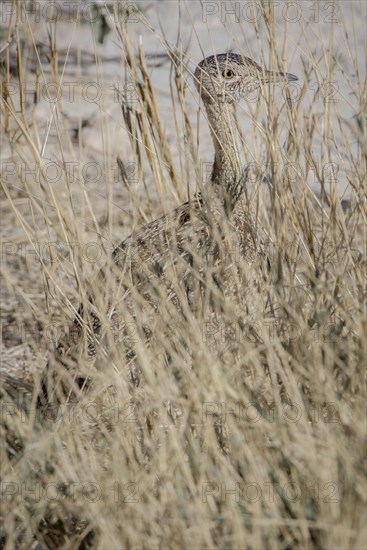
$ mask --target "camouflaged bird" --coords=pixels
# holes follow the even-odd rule
[[[248,207],[244,191],[247,175],[242,166],[236,140],[237,131],[233,118],[233,104],[267,83],[298,80],[289,73],[267,71],[250,59],[234,53],[207,56],[196,68],[194,78],[195,84],[204,104],[214,146],[215,153],[210,181],[191,199],[169,213],[149,223],[133,233],[114,250],[112,268],[116,285],[113,293],[114,299],[119,292],[121,309],[128,311],[131,319],[136,319],[136,309],[148,305],[153,316],[158,314],[166,302],[163,296],[179,307],[182,293],[186,296],[190,307],[195,307],[197,288],[219,288],[222,284],[220,243],[231,242],[231,233],[239,245],[240,254],[249,264],[262,254],[256,219]],[[101,321],[91,300],[87,310],[81,306],[68,336],[58,343],[57,350],[65,363],[67,357],[75,357],[77,346],[85,346],[90,357],[94,356],[100,339]],[[115,323],[119,314],[114,301],[114,306],[105,309],[110,322]],[[101,270],[100,281],[112,280],[106,270]],[[149,327],[144,330],[148,340],[151,332]],[[122,321],[127,321],[124,313]]]

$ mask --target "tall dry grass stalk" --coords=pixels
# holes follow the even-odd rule
[[[199,147],[206,123],[191,77],[196,61],[179,39],[175,45],[149,22],[149,5],[133,14],[160,45],[163,63],[170,63],[169,79],[156,90],[152,81],[156,67],[127,21],[134,4],[105,3],[93,31],[93,52],[58,46],[58,29],[64,19],[46,23],[48,44],[38,42],[36,24],[21,2],[14,2],[7,30],[2,29],[2,196],[3,234],[2,277],[3,327],[1,486],[2,543],[4,548],[359,548],[365,547],[365,414],[366,311],[365,307],[366,243],[366,100],[362,52],[355,49],[356,37],[344,33],[346,54],[353,73],[341,69],[333,34],[321,54],[313,49],[311,36],[300,55],[298,68],[289,59],[289,25],[285,23],[281,37],[270,8],[259,2],[261,17],[252,26],[261,65],[274,69],[291,69],[301,78],[299,88],[271,88],[237,107],[236,114],[244,161],[249,168],[248,203],[256,212],[270,262],[269,272],[258,275],[263,253],[250,265],[241,257],[236,237],[228,231],[225,242],[218,241],[219,272],[231,278],[230,288],[219,289],[208,274],[212,258],[197,258],[203,283],[189,304],[182,280],[172,280],[180,308],[162,283],[155,283],[157,310],[148,309],[144,297],[130,287],[136,316],[125,307],[126,295],[117,285],[110,251],[128,234],[176,206],[202,188],[206,163],[201,164]],[[40,378],[48,357],[54,364],[54,337],[67,333],[81,303],[86,314],[81,318],[85,335],[64,361],[71,371],[58,364],[59,371],[87,377],[88,384],[77,397],[41,414],[36,409]],[[70,65],[81,78],[86,65],[95,64],[95,82],[105,91],[94,113],[70,118],[63,96],[54,102],[56,85],[63,86]],[[120,46],[119,70],[125,83],[133,83],[134,102],[129,99],[129,86],[106,89],[97,39],[106,25]],[[100,317],[102,336],[96,341],[97,357],[91,361],[86,354],[91,309]],[[339,103],[330,101],[336,81],[353,95],[353,116],[344,117]],[[83,167],[98,155],[104,178],[87,182]],[[175,137],[169,136],[159,94],[168,94]],[[100,154],[85,146],[87,127],[99,127]],[[238,52],[249,55],[241,26],[230,37]],[[109,124],[112,119],[125,136],[117,155]],[[40,111],[39,83],[47,86],[47,110]],[[71,25],[86,28],[81,3]],[[110,330],[110,303],[119,313],[119,323]],[[346,199],[340,200],[340,173],[345,177]],[[308,31],[304,17],[298,22],[300,35]],[[112,174],[108,167],[113,163],[118,169]]]

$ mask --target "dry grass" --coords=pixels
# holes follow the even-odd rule
[[[70,65],[83,74],[80,50],[58,51],[57,23],[48,25],[49,44],[38,44],[34,25],[21,16],[20,3],[16,4],[2,50],[2,143],[4,147],[2,182],[3,239],[2,274],[3,330],[1,483],[3,548],[254,548],[364,548],[366,544],[364,508],[366,503],[364,370],[366,359],[365,275],[366,271],[366,143],[366,92],[363,74],[363,54],[355,48],[356,35],[347,35],[345,45],[350,71],[345,71],[332,38],[320,57],[311,45],[300,54],[303,65],[286,67],[300,77],[297,100],[292,101],[285,89],[272,89],[236,109],[244,156],[252,168],[249,198],[265,234],[272,268],[265,279],[239,256],[235,236],[220,245],[222,273],[232,269],[231,286],[222,293],[208,283],[193,308],[188,306],[180,281],[175,281],[181,309],[169,301],[166,288],[157,286],[158,313],[147,312],[143,299],[135,294],[137,321],[127,314],[121,289],[116,289],[109,253],[125,234],[178,204],[202,184],[203,172],[198,145],[206,120],[196,118],[198,100],[189,70],[195,67],[186,53],[151,28],[171,66],[169,82],[161,82],[161,89],[170,94],[175,137],[169,141],[152,80],[151,59],[130,35],[131,31],[116,3],[103,13],[121,49],[120,79],[133,84],[134,102],[126,98],[128,88],[104,92],[96,114],[71,121],[61,100],[46,104],[48,109],[38,114],[40,98],[25,93],[36,81],[62,83],[64,67]],[[35,413],[40,374],[48,355],[53,357],[54,333],[59,336],[91,293],[105,332],[95,362],[74,351],[73,367],[89,376],[89,386],[76,401],[65,402],[51,412]],[[262,64],[279,67],[287,52],[287,24],[281,45],[274,22],[266,10],[254,28]],[[86,181],[84,166],[98,155],[85,145],[84,126],[98,126],[102,143],[100,165],[106,167],[102,181]],[[331,82],[350,91],[350,117],[341,112],[343,102],[328,101]],[[112,117],[125,134],[117,149],[122,161],[117,179],[107,167],[116,162],[116,146],[108,122]],[[120,331],[110,332],[106,303],[112,299],[121,316]],[[101,60],[96,42],[90,60],[96,67],[96,81],[102,85]],[[147,346],[141,326],[147,322],[153,335]],[[148,11],[139,15],[140,25],[149,30]],[[106,265],[107,280],[98,284],[100,265]],[[309,85],[317,80],[320,92],[309,94]],[[108,111],[112,97],[118,97],[117,111]],[[57,179],[50,171],[50,161],[60,169]],[[341,180],[344,184],[346,200],[341,203]],[[302,18],[299,32],[306,32],[308,26]],[[127,346],[134,349],[134,358],[125,354]],[[68,162],[77,167],[72,178]],[[98,251],[96,262],[88,259]]]

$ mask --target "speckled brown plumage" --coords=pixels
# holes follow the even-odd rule
[[[236,141],[236,128],[232,118],[232,104],[239,101],[242,97],[268,83],[283,79],[296,80],[293,75],[266,71],[249,58],[230,53],[204,58],[195,70],[194,82],[204,104],[214,145],[215,154],[210,182],[189,201],[167,214],[146,225],[131,235],[118,246],[113,252],[114,270],[121,295],[125,292],[124,307],[129,308],[134,317],[134,300],[142,298],[155,310],[158,306],[161,297],[157,291],[157,284],[161,286],[173,302],[180,307],[177,289],[178,281],[190,302],[195,300],[192,290],[193,280],[198,279],[202,285],[207,281],[215,281],[215,272],[220,261],[220,255],[217,250],[219,242],[228,237],[228,233],[234,232],[240,254],[251,264],[261,249],[255,218],[249,210],[243,193],[246,177],[242,167]],[[57,351],[64,356],[68,355],[79,339],[87,337],[89,354],[95,355],[95,336],[99,332],[100,322],[91,305],[91,312],[84,313],[81,307],[68,337],[58,344]],[[108,276],[102,269],[101,282]],[[89,326],[88,330],[83,329],[83,322]],[[204,260],[211,257],[210,265]]]

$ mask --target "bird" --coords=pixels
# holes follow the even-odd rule
[[[195,278],[200,281],[199,287],[206,284],[220,287],[212,261],[210,268],[204,258],[215,258],[218,240],[223,239],[224,225],[228,223],[240,236],[241,254],[250,264],[258,253],[259,242],[256,221],[244,198],[247,173],[242,166],[236,140],[237,131],[233,118],[233,105],[249,94],[268,84],[299,79],[293,74],[265,69],[250,58],[230,52],[208,56],[198,64],[194,73],[194,83],[204,105],[214,147],[214,158],[210,180],[183,204],[140,228],[120,243],[112,253],[112,271],[116,274],[117,286],[123,294],[122,302],[134,318],[137,303],[148,303],[155,315],[162,306],[162,287],[176,307],[180,307],[180,286],[193,308],[195,304]],[[64,366],[75,353],[75,343],[85,340],[89,357],[95,357],[101,325],[101,320],[91,298],[86,310],[85,306],[81,305],[66,337],[57,344],[56,351]],[[111,322],[117,324],[118,312],[110,305],[107,309]],[[70,376],[68,381],[79,388],[84,382],[84,377]],[[99,279],[106,281],[108,277],[107,268],[102,268]],[[142,327],[148,341],[151,334],[150,327]],[[45,394],[45,385],[43,381],[42,390]],[[46,376],[50,381],[50,372]]]

